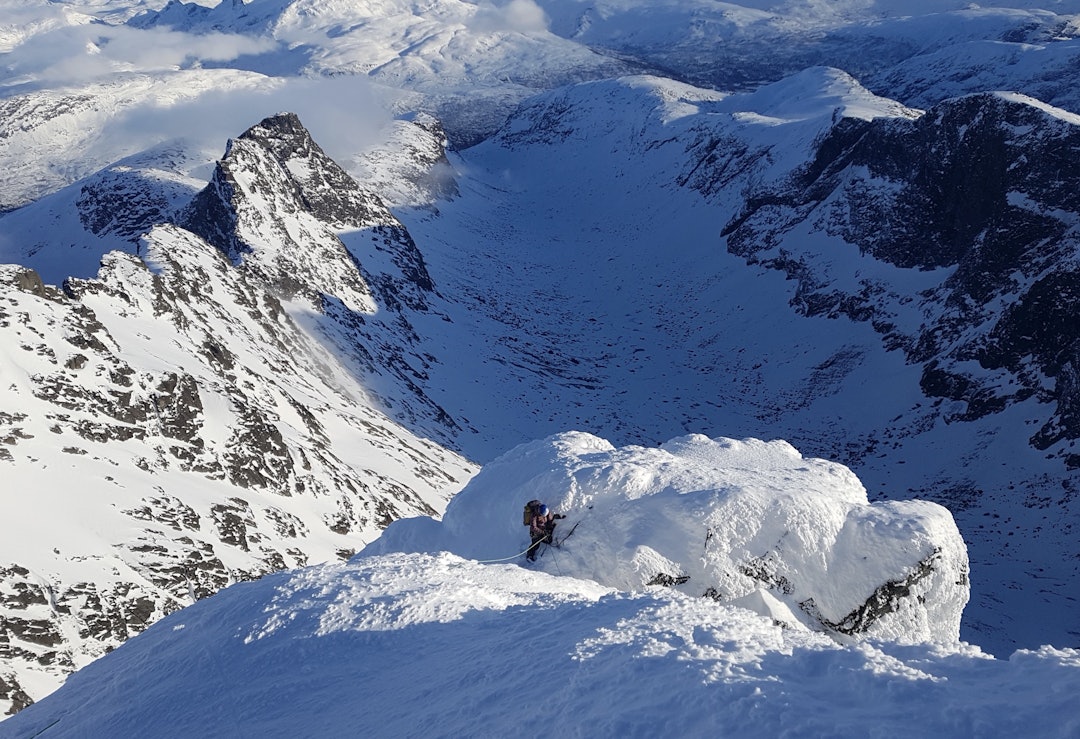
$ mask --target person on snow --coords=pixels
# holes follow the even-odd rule
[[[541,504],[535,511],[529,525],[531,544],[527,552],[526,556],[529,561],[535,561],[541,543],[553,544],[552,534],[555,528],[557,519],[564,519],[566,515],[551,513],[546,505]]]

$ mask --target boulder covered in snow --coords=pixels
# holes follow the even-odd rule
[[[521,561],[530,539],[522,521],[523,504],[536,497],[567,517],[556,526],[556,548],[546,548],[535,566],[551,573],[590,579],[626,591],[661,585],[749,608],[790,626],[828,632],[842,639],[883,638],[904,641],[956,641],[969,590],[967,549],[949,511],[935,503],[920,501],[870,503],[858,477],[842,464],[804,457],[787,442],[684,436],[654,448],[631,446],[618,449],[596,436],[572,432],[521,445],[485,466],[451,502],[442,520],[415,518],[396,521],[361,554],[448,551],[483,562]]]

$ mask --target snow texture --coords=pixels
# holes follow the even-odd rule
[[[549,572],[590,580],[624,591],[661,583],[723,602],[754,596],[764,603],[778,603],[796,617],[784,619],[787,625],[860,638],[956,642],[968,590],[967,550],[947,509],[921,500],[868,503],[864,487],[845,466],[805,457],[787,443],[687,436],[653,448],[615,447],[589,434],[568,433],[519,447],[486,465],[450,503],[441,523],[428,519],[399,519],[362,553],[444,550],[482,561],[498,561],[521,551],[529,542],[519,514],[526,501],[538,498],[568,517],[557,524],[554,540],[558,548],[544,547],[538,565]]]
[[[1080,651],[1065,649],[1020,650],[1007,659],[994,659],[972,646],[868,641],[844,646],[819,633],[786,627],[746,609],[658,587],[624,593],[584,580],[525,570],[513,564],[482,564],[447,553],[364,556],[345,564],[312,567],[236,585],[167,618],[71,678],[63,688],[0,725],[1,737],[157,736],[161,737],[432,736],[504,737],[517,734],[533,719],[544,732],[564,736],[616,737],[801,736],[1072,737],[1080,730],[1074,699],[1080,687]]]

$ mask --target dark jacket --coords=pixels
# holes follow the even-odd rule
[[[530,523],[530,535],[534,541],[544,537],[554,529],[555,525],[555,515],[549,512],[546,516],[535,514]]]

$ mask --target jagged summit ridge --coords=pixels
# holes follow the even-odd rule
[[[350,310],[371,315],[375,310],[371,284],[375,285],[384,306],[405,302],[415,309],[425,308],[425,294],[435,290],[421,255],[406,230],[375,194],[364,189],[320,149],[294,113],[285,113],[267,118],[230,142],[224,157],[219,162],[209,183],[179,218],[179,223],[219,247],[232,260],[258,272],[287,298],[308,290],[307,299],[317,310],[322,310],[321,300],[311,289],[341,300]],[[349,240],[355,252],[345,247],[337,233],[345,230],[369,233],[368,246],[361,254],[359,240]],[[377,269],[382,260],[371,258],[380,253],[388,255],[390,270]]]
[[[6,513],[22,530],[8,535],[3,567],[0,696],[15,711],[59,684],[67,674],[113,648],[160,617],[226,586],[287,567],[347,556],[394,518],[441,510],[448,492],[471,472],[471,463],[393,422],[361,378],[363,373],[408,372],[407,360],[389,358],[413,336],[397,337],[382,322],[400,326],[410,305],[423,309],[423,300],[394,293],[399,285],[428,295],[421,260],[408,277],[395,269],[413,246],[406,230],[379,204],[362,210],[365,194],[313,144],[294,116],[278,116],[250,137],[235,140],[211,184],[177,220],[214,209],[234,228],[208,232],[217,245],[174,223],[154,225],[131,251],[106,253],[96,278],[68,278],[58,290],[25,266],[5,265],[0,272],[0,329],[15,355],[5,355],[0,372],[10,378],[0,419],[0,458],[15,489],[35,492]],[[368,290],[355,258],[336,235],[336,227],[364,236],[372,253],[391,254],[369,267],[379,290]],[[308,209],[322,207],[334,220],[325,224]],[[123,199],[116,199],[115,224],[124,222]],[[65,502],[71,490],[80,491],[78,507]],[[412,385],[408,397],[424,396]]]
[[[363,214],[354,210],[347,211],[319,196],[321,188],[330,191],[325,182],[312,181],[312,173],[326,156],[310,146],[310,138],[293,115],[281,115],[267,119],[230,142],[224,156],[219,162],[207,187],[199,193],[179,220],[182,225],[221,249],[231,261],[255,272],[285,298],[305,298],[317,309],[322,305],[317,290],[342,300],[350,309],[363,313],[374,313],[375,304],[357,264],[331,229],[331,224],[322,222],[311,206],[321,209],[331,218],[362,220]]]

